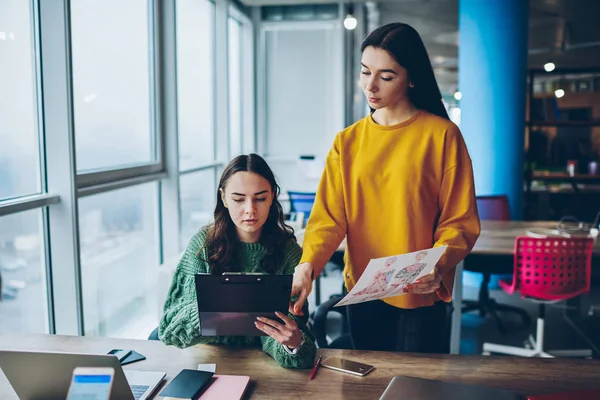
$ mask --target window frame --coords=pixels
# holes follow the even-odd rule
[[[162,179],[166,173],[165,158],[165,129],[161,129],[161,87],[160,66],[163,61],[161,57],[161,33],[160,29],[161,9],[158,0],[147,0],[148,6],[148,15],[149,59],[150,129],[152,148],[152,154],[156,161],[141,163],[128,164],[120,166],[114,166],[96,170],[77,172],[77,189],[84,196],[91,192],[96,194],[137,184],[141,181],[146,182]]]

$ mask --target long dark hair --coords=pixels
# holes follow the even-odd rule
[[[256,154],[236,156],[227,166],[222,174],[217,191],[216,204],[214,215],[214,223],[208,227],[207,237],[203,249],[199,252],[199,257],[203,258],[202,251],[206,251],[207,262],[210,266],[213,274],[221,274],[240,267],[237,252],[240,247],[240,242],[237,235],[235,226],[221,197],[220,190],[224,191],[228,181],[233,175],[239,172],[251,172],[259,175],[268,181],[274,194],[273,202],[270,208],[268,217],[262,229],[260,243],[265,247],[267,254],[261,262],[262,269],[268,273],[275,273],[283,260],[283,251],[286,240],[295,239],[293,228],[284,223],[284,212],[278,199],[280,188],[271,169],[263,158]]]
[[[361,53],[369,46],[386,50],[401,66],[407,70],[409,80],[415,86],[408,89],[408,97],[412,104],[419,109],[424,110],[444,118],[449,119],[448,115],[442,101],[442,96],[438,86],[428,54],[420,36],[414,28],[404,23],[391,23],[378,28],[368,35],[361,45]]]

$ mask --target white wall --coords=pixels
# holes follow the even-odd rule
[[[299,155],[314,155],[318,162],[325,157],[336,135],[344,126],[343,49],[341,25],[338,21],[310,22],[263,23],[261,31],[262,41],[262,66],[259,81],[263,83],[258,109],[260,150],[274,170],[283,190],[316,191],[321,168],[311,174],[306,174],[306,168],[299,166]]]

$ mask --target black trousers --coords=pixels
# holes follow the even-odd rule
[[[411,309],[401,309],[390,305],[380,300],[367,302],[347,306],[348,323],[354,349],[359,350],[393,351],[427,353],[439,353],[448,354],[450,347],[450,324],[452,305],[439,300],[434,306]]]

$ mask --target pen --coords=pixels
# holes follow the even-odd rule
[[[322,356],[320,355],[317,360],[311,372],[309,380],[313,380],[320,366]]]

